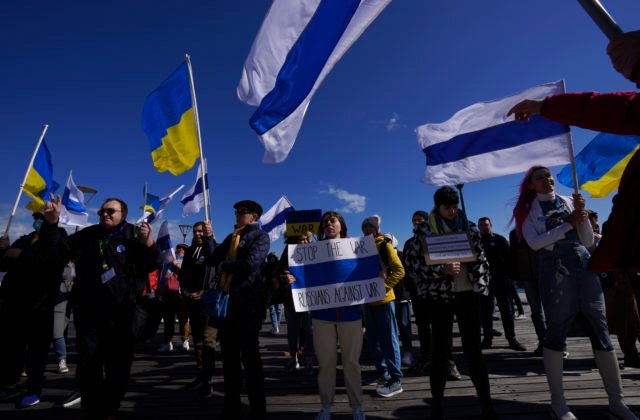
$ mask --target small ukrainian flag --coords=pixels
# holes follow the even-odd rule
[[[50,153],[45,140],[43,140],[37,152],[32,165],[29,171],[23,188],[26,194],[34,199],[26,205],[26,208],[34,212],[44,212],[44,201],[49,199],[49,194],[55,192],[60,185],[53,180],[53,167]]]
[[[640,136],[629,136],[604,133],[600,133],[585,146],[575,159],[579,188],[589,192],[593,198],[601,198],[605,197],[618,188],[623,173],[630,159],[640,148]],[[559,182],[564,185],[573,188],[573,182],[571,166],[567,165],[557,176]]]
[[[194,166],[196,160],[200,155],[198,136],[195,122],[188,67],[185,61],[157,88],[148,96],[143,107],[142,120],[142,127],[149,139],[152,158],[155,168],[160,172],[168,171],[177,176]]]

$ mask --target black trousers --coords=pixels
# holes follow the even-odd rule
[[[234,321],[228,322],[219,332],[221,339],[221,345],[223,364],[224,386],[224,409],[226,413],[239,413],[241,408],[240,396],[244,377],[246,380],[247,391],[251,412],[251,418],[264,418],[266,414],[266,399],[264,391],[264,376],[263,367],[259,350],[259,332],[261,325],[261,320]]]
[[[127,302],[115,309],[108,315],[74,309],[74,324],[76,329],[78,357],[77,378],[80,387],[82,408],[90,419],[107,417],[116,413],[125,395],[128,385],[133,357],[133,351],[134,343],[132,333],[133,302]]]
[[[3,303],[0,313],[0,329],[6,340],[0,347],[0,386],[17,384],[24,368],[27,374],[27,394],[41,394],[48,353],[51,343],[53,328],[53,306],[49,305],[30,309],[30,304],[11,300],[7,296]]]
[[[482,327],[484,340],[491,342],[492,338],[493,324],[493,316],[494,306],[493,302],[494,296],[500,312],[501,319],[506,340],[510,341],[515,338],[515,327],[513,317],[514,313],[513,308],[513,302],[510,293],[510,289],[503,287],[502,284],[490,287],[490,295],[481,297],[482,317]]]
[[[421,361],[426,362],[432,360],[432,345],[431,316],[429,308],[430,299],[418,299],[416,295],[411,297],[412,303],[412,308],[414,313],[420,346],[420,357]]]
[[[433,405],[438,405],[442,404],[447,377],[449,354],[451,347],[454,314],[458,323],[464,355],[467,363],[471,379],[475,387],[479,399],[484,408],[491,405],[490,389],[487,370],[482,357],[480,334],[480,310],[479,299],[480,295],[472,291],[456,293],[454,300],[449,302],[430,298],[429,304],[432,322],[433,334],[433,359],[430,374],[430,381]]]

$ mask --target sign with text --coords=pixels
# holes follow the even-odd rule
[[[357,305],[383,299],[386,295],[383,279],[378,277],[382,269],[373,236],[369,235],[365,237],[328,240],[308,244],[288,245],[288,256],[289,272],[297,279],[292,285],[293,302],[297,312]]]
[[[314,210],[301,210],[288,212],[285,219],[286,221],[286,232],[287,236],[301,236],[310,231],[314,234],[317,235],[319,231],[321,217],[322,213],[320,209]]]
[[[429,236],[425,236],[423,244],[425,251],[425,258],[428,265],[444,264],[452,262],[469,262],[476,261],[477,257],[474,251],[468,234],[464,232],[462,233],[457,233]]]

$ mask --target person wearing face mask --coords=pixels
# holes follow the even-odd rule
[[[56,248],[58,241],[68,238],[65,230],[44,222],[45,216],[42,212],[34,212],[33,217],[33,231],[21,237],[11,244],[6,236],[0,237],[0,271],[6,272],[0,288],[0,327],[5,337],[11,337],[11,342],[0,345],[0,402],[11,401],[21,396],[18,402],[18,407],[22,408],[39,404],[48,352],[52,338],[54,314],[54,308],[62,279],[62,273],[68,259],[64,249]],[[22,371],[25,366],[27,375],[26,389],[23,395],[17,384]]]
[[[459,327],[463,351],[472,381],[475,387],[482,410],[481,419],[486,420],[499,419],[492,402],[487,370],[482,356],[480,333],[481,329],[480,312],[480,297],[488,295],[489,274],[489,266],[483,250],[480,233],[476,225],[468,221],[464,213],[458,209],[459,198],[457,193],[453,188],[446,186],[438,189],[434,195],[434,209],[427,219],[414,228],[415,239],[405,255],[406,267],[410,275],[417,279],[418,294],[426,294],[432,322],[433,352],[430,376],[432,403],[431,420],[444,418],[443,405],[444,393],[447,377],[447,370],[452,340],[454,314]],[[424,256],[423,242],[426,236],[447,234],[458,232],[468,232],[477,259],[473,262],[452,262],[444,264],[427,265]]]
[[[538,273],[540,292],[547,321],[547,329],[544,339],[544,362],[551,399],[551,418],[563,420],[577,419],[566,404],[563,389],[563,351],[570,324],[578,312],[582,312],[591,327],[590,338],[596,364],[603,380],[608,397],[610,414],[616,418],[633,420],[638,418],[625,406],[617,359],[609,336],[603,295],[600,282],[596,274],[588,271],[590,256],[588,249],[594,245],[593,230],[587,218],[584,198],[576,192],[571,198],[555,194],[555,181],[549,169],[543,166],[534,166],[528,170],[520,186],[520,191],[513,213],[517,235],[525,240],[532,249],[538,251]]]

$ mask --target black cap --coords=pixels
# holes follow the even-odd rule
[[[247,210],[251,213],[256,213],[258,218],[260,218],[263,212],[263,210],[261,206],[256,202],[251,200],[243,200],[238,202],[233,205],[234,209],[238,210],[242,209],[246,209]]]

